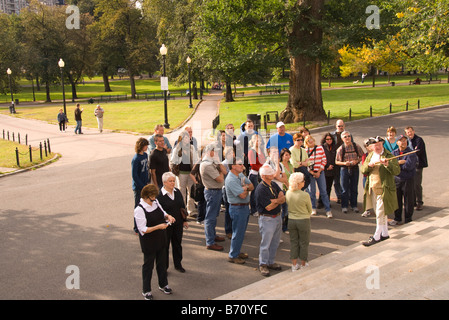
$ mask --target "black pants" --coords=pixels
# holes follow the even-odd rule
[[[144,263],[142,267],[143,293],[151,292],[151,284],[152,274],[154,266],[154,262],[156,262],[156,271],[157,271],[159,287],[164,288],[168,283],[167,277],[166,256],[166,248],[164,247],[158,250],[148,253],[144,253]]]
[[[407,223],[412,221],[412,217],[414,210],[414,192],[415,184],[413,178],[408,180],[396,180],[396,189],[398,205],[398,209],[395,212],[395,216],[394,220],[398,221],[398,222],[402,221],[402,208],[404,208],[404,222]]]
[[[181,268],[182,266],[181,262],[183,257],[182,254],[182,247],[181,245],[183,233],[183,222],[177,222],[166,229],[167,238],[166,257],[166,267],[168,270],[169,264],[169,248],[171,243],[173,259],[175,268]]]
[[[64,131],[65,129],[65,121],[61,121],[63,122],[59,122],[59,127],[60,131]]]

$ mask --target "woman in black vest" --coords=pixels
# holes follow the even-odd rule
[[[177,271],[184,273],[185,271],[181,264],[182,258],[182,244],[183,228],[188,228],[187,216],[186,213],[185,202],[179,189],[175,188],[176,176],[171,172],[165,172],[162,176],[163,185],[164,185],[157,197],[157,200],[164,211],[170,213],[175,218],[176,222],[168,227],[166,231],[168,242],[166,248],[166,264],[167,270],[169,265],[169,248],[171,243],[174,266]]]
[[[139,238],[142,251],[144,255],[144,263],[142,267],[143,289],[142,294],[146,300],[152,300],[151,285],[152,272],[154,267],[154,263],[156,260],[156,268],[158,276],[159,289],[166,294],[171,294],[172,290],[168,285],[166,259],[166,229],[169,224],[175,223],[175,219],[170,215],[164,212],[156,198],[159,193],[158,188],[154,185],[150,184],[145,186],[141,192],[141,199],[139,205],[135,208],[134,213],[137,227],[139,231]]]

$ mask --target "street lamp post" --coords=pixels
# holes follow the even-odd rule
[[[187,57],[186,61],[188,65],[188,72],[189,90],[189,97],[190,101],[189,108],[193,108],[192,101],[191,83],[191,61],[190,57]]]
[[[11,100],[10,113],[16,113],[15,110],[14,102],[14,98],[12,84],[11,76],[12,72],[10,68],[8,68],[7,71],[8,76],[9,80],[9,84],[11,96]]]
[[[63,69],[65,65],[64,60],[63,62],[62,58],[61,58],[58,63],[59,68],[60,66],[61,78],[61,82],[63,94],[63,101],[64,113],[67,117],[66,107],[65,94],[64,77],[63,73]]]
[[[163,78],[164,84],[168,86],[168,82],[166,78],[166,59],[167,49],[163,43],[160,49],[160,52],[163,58]],[[167,92],[168,88],[164,88],[164,112],[165,120],[164,127],[168,129],[170,126],[168,122],[167,105]]]

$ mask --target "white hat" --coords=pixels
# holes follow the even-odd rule
[[[274,175],[276,173],[274,169],[269,165],[268,164],[264,164],[260,169],[259,171],[260,175]]]
[[[276,128],[278,128],[285,125],[283,122],[279,122],[276,124]]]

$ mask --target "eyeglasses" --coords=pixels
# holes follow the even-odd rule
[[[305,140],[301,139],[296,139],[295,141],[296,141],[300,142]]]
[[[341,125],[336,126],[339,128],[343,128],[345,126]]]
[[[344,136],[341,138],[350,138],[350,136]]]

